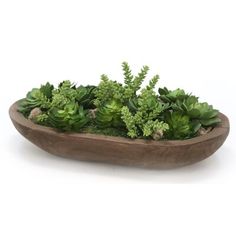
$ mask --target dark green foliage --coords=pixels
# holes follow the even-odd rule
[[[130,98],[127,102],[127,106],[132,113],[135,113],[138,109],[138,99],[136,98]]]
[[[219,123],[218,111],[211,106],[204,102],[199,102],[198,98],[190,94],[181,89],[169,90],[165,87],[159,89],[159,93],[156,94],[155,87],[159,79],[158,74],[152,77],[146,87],[142,88],[142,84],[146,78],[149,67],[143,66],[137,76],[133,75],[131,70],[127,62],[123,62],[122,66],[124,78],[124,84],[111,80],[105,75],[101,75],[101,81],[98,86],[89,85],[85,86],[81,85],[76,88],[76,85],[67,80],[59,84],[58,88],[54,88],[49,82],[39,88],[33,88],[19,104],[19,111],[34,122],[41,125],[53,127],[62,131],[83,132],[107,135],[158,140],[161,139],[186,139],[194,137],[198,135],[200,130],[210,129]]]
[[[40,89],[35,88],[28,92],[26,98],[21,101],[19,107],[19,111],[23,113],[25,116],[29,115],[30,111],[34,108],[38,107],[42,109],[49,109],[51,105],[50,99],[46,96],[49,94],[45,93],[43,92],[46,92],[42,89],[43,85]]]
[[[49,99],[53,98],[52,97],[52,92],[54,88],[54,86],[47,82],[46,84],[41,86],[40,91]]]
[[[177,100],[176,103],[172,104],[172,109],[180,112],[186,115],[191,119],[203,126],[213,126],[220,122],[221,120],[217,117],[218,115],[218,110],[214,109],[213,106],[209,105],[206,103],[199,103],[197,98],[193,96],[190,96],[183,100],[184,101]]]
[[[82,86],[82,85],[77,88],[77,90],[76,101],[86,109],[92,109],[96,108],[94,104],[95,96],[95,92],[96,86],[91,86],[93,85],[87,86]]]
[[[42,85],[39,89],[34,89],[28,93],[26,98],[22,101],[19,107],[19,111],[23,113],[26,117],[36,107],[41,109],[43,113],[34,118],[34,122],[41,125],[49,126],[57,128],[63,131],[78,131],[87,124],[90,120],[87,110],[84,110],[83,106],[88,107],[94,107],[92,99],[94,99],[93,91],[96,86],[89,86],[76,88],[70,81],[64,81],[58,85],[58,89],[54,89],[54,87],[48,83],[46,85]]]
[[[160,94],[159,98],[164,102],[168,102],[170,105],[170,111],[173,110],[173,114],[169,113],[164,117],[169,125],[169,129],[167,133],[168,138],[181,139],[194,137],[197,133],[197,132],[202,126],[205,127],[213,126],[217,125],[221,121],[218,117],[218,111],[211,106],[206,103],[201,103],[198,101],[198,97],[194,96],[190,94],[186,94],[184,90],[180,89],[177,89],[173,91],[169,90],[165,87],[159,90],[159,94]],[[185,135],[179,128],[179,124],[185,120],[186,124],[187,124],[187,117],[189,121],[189,128]],[[186,125],[182,127],[188,127]],[[174,125],[170,125],[173,123]]]
[[[167,89],[166,87],[162,88],[158,88],[160,89],[158,90],[160,95],[160,99],[164,102],[170,103],[175,102],[178,100],[180,100],[181,101],[190,96],[191,95],[186,94],[184,90],[178,88],[178,89],[172,91]]]
[[[169,128],[166,133],[166,138],[171,139],[184,139],[188,138],[192,136],[192,131],[189,117],[178,112],[168,112],[167,114],[166,112],[165,120],[167,123],[169,127]]]

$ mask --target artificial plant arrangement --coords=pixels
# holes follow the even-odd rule
[[[100,83],[96,86],[92,85],[84,86],[83,85],[77,86],[69,81],[64,81],[56,88],[49,83],[33,89],[28,93],[25,99],[21,100],[18,111],[35,123],[41,125],[55,128],[61,131],[79,132],[100,134],[114,136],[120,136],[134,139],[135,138],[161,140],[183,140],[206,134],[221,121],[218,117],[218,111],[206,102],[202,103],[197,97],[185,92],[183,89],[170,90],[165,87],[160,89],[156,93],[155,88],[159,79],[158,75],[153,76],[146,87],[142,88],[142,84],[145,79],[149,69],[149,66],[144,66],[139,73],[135,77],[132,73],[128,63],[123,62],[122,66],[124,77],[124,84],[109,79],[107,75],[102,75]]]

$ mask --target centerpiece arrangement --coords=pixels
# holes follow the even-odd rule
[[[70,155],[70,145],[64,148],[68,151],[64,153],[46,148],[49,152],[60,155],[74,158],[83,159],[82,154],[88,155],[86,149],[82,148],[86,141],[90,144],[94,144],[94,138],[104,142],[99,146],[95,145],[97,149],[92,158],[84,158],[86,159],[97,160],[97,157],[106,156],[111,153],[116,156],[113,151],[119,151],[123,146],[127,153],[120,152],[121,154],[139,162],[143,165],[157,160],[157,166],[170,166],[179,162],[171,153],[168,140],[182,140],[184,142],[208,135],[218,128],[224,126],[228,122],[227,118],[206,102],[200,102],[198,97],[186,92],[182,89],[169,90],[165,87],[154,90],[159,79],[158,75],[153,76],[149,81],[147,86],[142,86],[149,70],[149,66],[143,66],[137,76],[133,75],[127,62],[123,62],[122,65],[124,80],[123,84],[113,80],[109,79],[107,75],[102,75],[100,83],[96,86],[95,85],[79,86],[67,80],[62,82],[56,87],[49,83],[47,83],[38,88],[34,88],[28,93],[26,97],[15,104],[10,111],[18,116],[21,114],[21,122],[24,118],[24,124],[19,124],[20,122],[15,119],[15,115],[10,116],[17,129],[26,137],[23,127],[29,122],[31,131],[41,127],[41,131],[52,133],[56,143],[58,137],[60,137],[60,143],[62,137],[70,139],[76,135],[79,137],[77,154]],[[166,151],[173,163],[171,163],[166,159],[167,165],[160,165],[160,155],[163,159],[163,152],[160,148],[154,151],[155,145],[163,146],[167,147]],[[191,158],[183,160],[179,158],[180,165],[196,162],[196,155],[193,155],[195,159]],[[222,144],[228,134],[229,124],[223,136],[221,134],[221,142],[218,142],[214,151]],[[103,144],[107,145],[109,140],[113,142],[117,141],[119,143],[112,149],[104,148]],[[132,151],[127,149],[127,143],[131,148],[134,143],[140,147]],[[42,147],[46,145],[40,136],[40,143],[34,140],[33,142]],[[147,146],[151,147],[148,153],[138,153],[137,150],[144,150],[148,151]],[[211,149],[204,157],[208,156],[214,152]],[[179,145],[174,145],[177,152],[179,149]],[[139,161],[134,155],[140,156]],[[149,155],[150,159],[146,158],[142,158]],[[172,147],[174,142],[181,142],[179,141],[172,141]],[[99,148],[104,151],[99,153]],[[53,139],[49,141],[53,144]],[[191,145],[191,141],[186,143]],[[87,140],[81,140],[82,137]],[[115,157],[110,159],[114,161]],[[183,143],[179,143],[181,147]],[[127,160],[124,158],[120,160]]]
[[[166,88],[159,88],[158,93],[154,89],[160,77],[157,75],[150,79],[149,83],[146,87],[141,89],[142,84],[146,77],[149,68],[145,65],[137,76],[133,76],[128,64],[125,61],[122,65],[124,76],[124,84],[111,80],[105,75],[101,75],[101,81],[98,86],[89,85],[87,86],[77,86],[69,81],[64,81],[56,88],[49,83],[43,85],[39,88],[35,88],[30,91],[20,104],[19,111],[24,114],[27,118],[38,124],[53,127],[63,131],[81,132],[120,136],[132,138],[151,139],[157,140],[164,139],[186,139],[207,133],[217,124],[221,121],[218,115],[218,111],[206,103],[199,102],[197,97],[187,93],[183,89],[169,90]]]

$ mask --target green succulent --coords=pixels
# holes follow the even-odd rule
[[[132,114],[136,112],[137,112],[138,108],[138,98],[136,97],[137,98],[132,98],[128,100],[126,106],[128,107]]]
[[[218,116],[219,111],[215,109],[214,109],[212,105],[208,105],[208,103],[204,102],[206,103],[196,103],[192,109],[199,112],[195,112],[199,114],[198,117],[196,114],[195,119],[199,119],[199,122],[204,126],[213,126],[221,122],[221,120]]]
[[[165,104],[158,100],[157,96],[154,90],[155,86],[158,81],[159,77],[155,75],[150,81],[146,88],[142,90],[140,95],[134,100],[129,100],[128,105],[122,108],[122,118],[125,124],[128,131],[128,137],[135,138],[140,136],[147,137],[151,137],[157,139],[162,138],[164,132],[168,129],[168,125],[163,121],[160,120],[160,114],[164,112],[165,110],[169,108],[169,104]],[[159,137],[157,138],[157,134],[159,131]]]
[[[124,126],[123,122],[121,118],[121,112],[122,104],[119,102],[115,100],[110,100],[112,101],[107,102],[104,106],[97,108],[95,121],[99,128],[100,127],[118,127],[116,128],[122,127]]]
[[[203,103],[199,103],[197,98],[193,96],[190,96],[182,101],[178,101],[174,104],[172,106],[173,110],[179,111],[183,114],[187,115],[190,119],[194,120],[203,126],[213,126],[221,122],[220,118],[218,118],[218,110],[214,109],[213,106],[212,106],[205,102]]]
[[[46,84],[41,86],[40,89],[40,90],[48,99],[52,99],[52,93],[54,89],[54,86],[52,85],[48,82]]]
[[[89,86],[84,86],[80,85],[76,90],[77,94],[76,97],[76,101],[86,109],[92,109],[96,108],[94,104],[95,96],[95,94],[96,86],[88,85]]]
[[[124,122],[128,131],[127,135],[133,138],[142,137],[152,137],[158,132],[160,132],[160,137],[158,138],[162,138],[164,132],[168,129],[168,125],[164,122],[157,119],[155,120],[150,120],[144,117],[143,112],[139,111],[133,115],[127,106],[124,106],[121,111],[122,115],[122,119]]]
[[[168,102],[170,105],[170,109],[173,109],[173,111],[176,111],[189,118],[193,127],[193,133],[189,132],[189,136],[192,136],[197,133],[201,126],[207,127],[210,126],[214,126],[221,122],[220,118],[218,118],[218,110],[214,109],[211,105],[209,105],[206,103],[201,103],[199,102],[197,97],[190,94],[186,94],[184,90],[179,89],[172,91],[171,91],[166,88],[162,88],[164,89],[159,89],[160,99],[165,102]]]
[[[52,107],[54,107],[62,109],[64,108],[64,106],[72,102],[75,102],[77,95],[77,93],[75,85],[68,80],[66,80],[59,84],[58,89],[53,90],[52,95],[53,99],[52,100]]]
[[[107,76],[103,74],[101,77],[101,81],[97,87],[95,91],[95,96],[96,98],[94,102],[95,106],[98,107],[102,106],[106,103],[113,99],[125,105],[128,101],[136,98],[138,90],[140,89],[149,69],[148,66],[144,66],[138,74],[137,76],[133,76],[130,68],[127,62],[123,62],[122,65],[123,72],[124,76],[124,85],[115,81],[110,80]]]
[[[109,102],[112,100],[116,100],[120,102],[123,102],[123,97],[124,89],[121,83],[119,83],[115,81],[109,80],[109,79],[106,75],[102,75],[101,77],[101,81],[95,91],[94,91],[96,99],[94,101],[95,106],[97,107],[101,107],[108,102]]]
[[[50,93],[52,92],[53,88],[48,82],[46,85],[42,85],[40,89],[36,88],[32,89],[31,91],[27,93],[26,98],[24,99],[20,102],[18,110],[26,116],[28,116],[30,112],[32,109],[37,107],[42,109],[45,110],[50,108],[51,106],[51,97]]]
[[[170,103],[175,102],[178,100],[180,100],[181,101],[190,96],[188,93],[187,95],[183,89],[179,89],[179,88],[175,90],[172,91],[167,89],[166,87],[162,88],[159,88],[158,93],[159,91],[160,96],[159,96],[162,101],[166,103]]]
[[[148,72],[149,68],[148,66],[144,66],[138,74],[137,76],[133,76],[130,68],[127,62],[123,62],[122,65],[123,72],[124,76],[124,84],[123,98],[126,100],[132,99],[132,98],[136,97],[137,93],[138,90],[140,89],[143,82]]]
[[[186,139],[192,136],[192,128],[191,126],[189,117],[178,112],[168,112],[167,114],[166,112],[165,120],[169,127],[169,128],[166,133],[165,137],[168,139]]]
[[[48,114],[44,113],[42,114],[41,114],[35,117],[35,121],[34,119],[35,123],[36,123],[40,125],[42,125],[46,126],[50,125],[48,119],[49,118]]]
[[[141,133],[140,129],[138,125],[139,119],[138,121],[138,117],[136,114],[135,116],[133,115],[132,114],[127,106],[124,106],[121,110],[121,117],[125,124],[128,132],[127,133],[128,136],[132,138],[135,138],[141,135]]]
[[[194,137],[198,135],[203,135],[204,131],[209,130],[222,121],[218,116],[219,112],[206,102],[199,102],[197,97],[187,93],[183,89],[169,90],[165,87],[158,90],[159,94],[154,90],[159,79],[158,75],[153,76],[145,88],[142,86],[149,70],[149,66],[143,66],[137,75],[133,75],[130,67],[127,62],[123,62],[122,67],[124,79],[124,83],[113,81],[103,74],[100,82],[97,86],[89,85],[85,86],[81,85],[77,87],[68,80],[63,81],[56,89],[49,82],[39,88],[33,88],[19,104],[19,111],[30,120],[38,124],[53,127],[63,131],[85,132],[116,136],[159,140],[160,139],[186,139]]]
[[[142,112],[145,119],[148,120],[152,120],[158,118],[160,114],[169,108],[169,104],[167,103],[163,103],[162,101],[158,100],[158,98],[154,90],[156,84],[158,80],[158,77],[154,76],[152,80],[150,80],[149,84],[146,88],[142,90],[140,95],[138,96],[137,101],[137,111],[138,111]]]
[[[156,120],[149,120],[143,125],[142,129],[143,133],[143,136],[148,137],[150,137],[150,135],[153,139],[158,140],[162,138],[165,132],[169,130],[169,125],[166,123],[162,121]]]
[[[76,103],[70,103],[66,105],[65,105],[64,109],[52,108],[48,113],[48,122],[51,126],[59,129],[63,131],[78,131],[86,125],[90,120],[87,111],[84,110],[82,106],[80,106]]]

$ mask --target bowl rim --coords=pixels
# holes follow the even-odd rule
[[[214,139],[220,136],[228,134],[230,128],[229,119],[223,113],[219,113],[218,117],[221,119],[221,122],[208,133],[204,135],[195,137],[190,139],[182,140],[163,140],[157,141],[153,140],[135,139],[131,139],[123,137],[112,136],[97,134],[86,133],[66,132],[62,132],[54,128],[40,125],[34,123],[30,120],[24,117],[23,114],[18,111],[18,105],[22,98],[12,104],[9,109],[9,114],[12,121],[24,127],[41,132],[63,137],[77,138],[82,139],[80,138],[87,139],[95,139],[101,141],[108,141],[126,144],[152,145],[153,146],[182,146],[205,142],[207,140]]]

